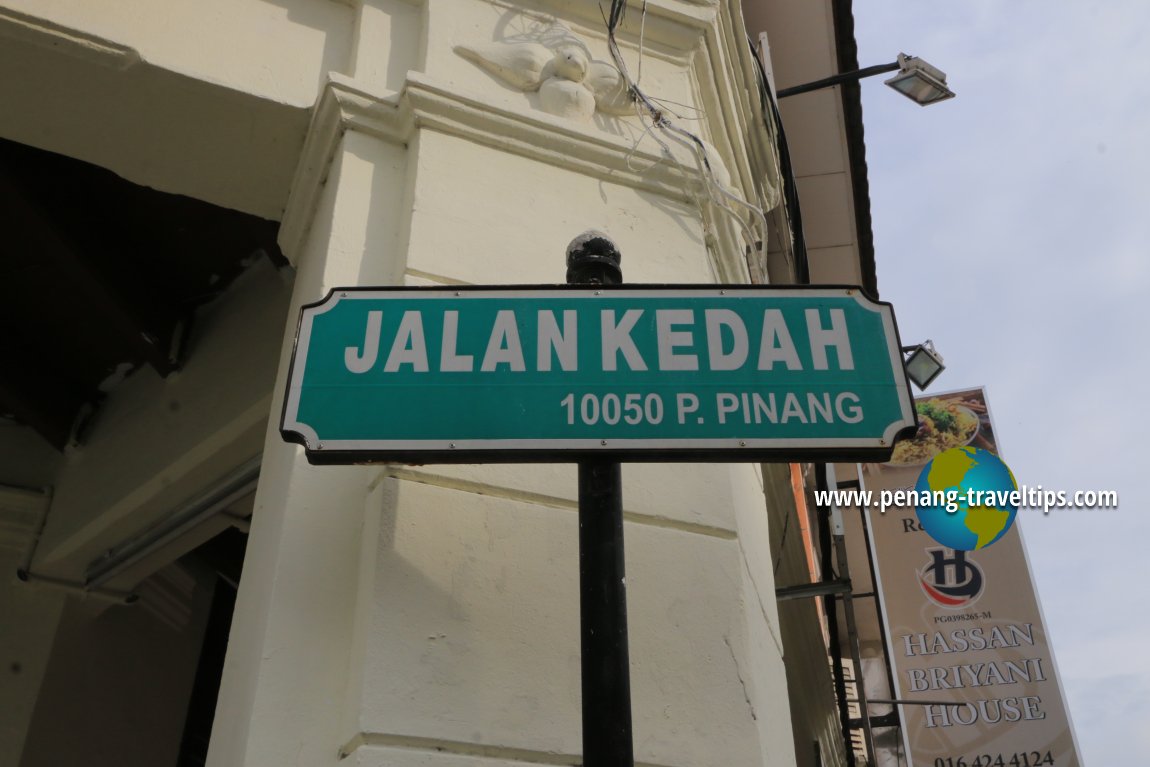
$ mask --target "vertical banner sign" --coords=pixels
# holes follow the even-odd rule
[[[914,505],[893,506],[880,513],[878,502],[885,492],[889,500],[898,500],[894,493],[915,489],[921,473],[934,456],[952,447],[975,448],[999,454],[983,388],[919,398],[915,403],[922,425],[918,437],[898,443],[889,463],[864,465],[862,478],[874,501],[865,511],[870,545],[883,611],[897,699],[925,701],[928,705],[901,705],[900,712],[908,766],[921,767],[1080,767],[1081,763],[1020,534],[1016,524],[989,544],[965,552],[941,545],[921,527]]]

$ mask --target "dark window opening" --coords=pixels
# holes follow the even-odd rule
[[[216,574],[214,593],[205,631],[182,737],[177,767],[202,767],[206,762],[215,711],[247,540],[247,535],[231,527],[183,557],[198,566],[211,568]]]

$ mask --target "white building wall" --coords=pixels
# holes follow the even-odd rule
[[[687,151],[665,157],[638,118],[597,113],[581,120],[547,113],[538,95],[511,87],[454,51],[456,46],[520,40],[562,21],[598,58],[608,59],[598,4],[555,0],[518,3],[476,0],[273,0],[99,4],[6,0],[0,26],[29,46],[57,38],[72,53],[41,57],[49,75],[84,73],[114,95],[83,125],[60,127],[43,111],[0,121],[7,134],[111,166],[134,179],[258,213],[283,212],[281,244],[296,270],[274,389],[269,390],[262,473],[209,757],[211,765],[334,764],[345,758],[362,765],[568,763],[580,752],[576,513],[573,466],[313,467],[278,435],[278,417],[298,308],[342,284],[562,282],[564,246],[586,228],[604,229],[619,243],[628,282],[747,281],[741,227],[711,201]],[[636,759],[658,765],[790,764],[794,761],[761,476],[752,465],[625,466],[625,504]],[[736,3],[650,0],[643,24],[635,5],[621,41],[636,65],[643,31],[643,85],[712,145],[708,155],[732,193],[759,206],[778,188]],[[158,122],[183,114],[177,78],[187,78],[206,111],[186,116],[193,126],[218,114],[230,128],[196,143],[189,161],[179,141],[132,121],[147,143],[96,135],[120,105],[147,108],[119,89],[145,73],[159,82]],[[120,535],[145,522],[115,499],[51,517],[41,562],[61,575],[78,573],[110,531]],[[223,446],[236,452],[253,429],[245,402],[263,405],[259,385],[216,393],[223,407],[194,426],[211,437],[185,448],[188,456],[227,433]],[[139,473],[138,509],[154,509],[166,485],[130,460],[119,465],[126,488]],[[111,444],[146,444],[140,421],[128,418],[99,437]],[[73,497],[105,488],[98,472],[66,468]],[[76,51],[93,50],[124,66],[112,77],[103,65],[74,61]],[[179,478],[211,480],[213,449]],[[238,349],[268,337],[221,334],[215,342]],[[314,103],[306,135],[294,127],[299,108]],[[32,102],[27,86],[0,82],[16,98]],[[288,187],[282,157],[299,161]],[[251,373],[236,361],[233,381]]]

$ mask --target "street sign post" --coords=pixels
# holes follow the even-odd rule
[[[916,425],[891,305],[869,299],[856,287],[595,286],[408,288],[341,288],[302,310],[281,427],[284,438],[304,445],[311,463],[391,461],[418,463],[576,461],[591,455],[625,461],[885,460],[897,436]]]
[[[443,288],[339,288],[301,312],[281,423],[283,438],[304,445],[310,463],[337,464],[388,461],[421,463],[578,462],[583,755],[587,767],[633,766],[620,461],[887,460],[897,437],[917,425],[891,306],[867,298],[856,287],[623,286],[619,251],[605,234],[589,230],[572,241],[567,251],[568,286]]]
[[[621,464],[598,453],[579,461],[578,468],[581,688],[583,763],[585,767],[634,767],[628,638]],[[622,282],[621,254],[611,238],[595,230],[588,230],[569,243],[566,255],[568,284],[617,285]]]

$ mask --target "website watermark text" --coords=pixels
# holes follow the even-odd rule
[[[822,506],[873,508],[884,514],[888,509],[922,506],[944,507],[948,513],[955,513],[961,508],[991,507],[1041,510],[1045,515],[1054,510],[1106,510],[1118,508],[1118,492],[1113,490],[1086,490],[1070,491],[1045,489],[1040,485],[1033,487],[1024,485],[1009,491],[975,489],[921,490],[914,488],[885,489],[877,493],[856,489],[815,492],[816,503]]]

